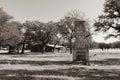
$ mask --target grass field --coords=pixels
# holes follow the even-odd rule
[[[72,55],[68,53],[44,53],[46,54],[36,53],[26,52],[26,53],[21,55],[17,54],[18,55],[12,54],[0,54],[0,80],[120,80],[120,51],[119,49],[115,49],[105,50],[104,51],[96,49],[97,50],[90,50],[90,64],[92,65],[88,66],[82,65],[78,63],[73,63],[72,60]],[[3,53],[2,50],[1,52]]]

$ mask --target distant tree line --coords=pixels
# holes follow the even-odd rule
[[[105,50],[112,49],[120,48],[120,41],[115,41],[117,42],[109,43],[100,42],[102,43],[94,42],[93,41],[90,47],[92,49],[100,49],[104,50],[107,49]]]

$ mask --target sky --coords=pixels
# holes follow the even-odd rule
[[[3,10],[14,17],[14,20],[22,22],[25,22],[27,20],[38,20],[42,22],[55,21],[55,22],[58,21],[63,18],[66,13],[67,15],[67,12],[71,12],[70,11],[75,9],[80,11],[84,13],[85,13],[86,17],[90,19],[91,23],[96,19],[97,19],[98,15],[102,14],[103,10],[103,8],[104,0],[0,0],[0,7],[3,7]],[[115,39],[113,39],[113,38],[106,41],[102,38],[106,36],[102,34],[98,34],[93,36],[93,40],[97,42],[111,42],[115,41]]]

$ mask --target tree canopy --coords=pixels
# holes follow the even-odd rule
[[[17,22],[11,21],[13,22],[10,22],[6,24],[5,25],[2,29],[1,32],[0,38],[2,43],[4,43],[4,44],[12,46],[12,47],[20,43],[21,42],[22,42],[24,36],[23,35],[20,28],[21,28],[22,25],[18,22]]]
[[[100,31],[107,32],[111,31],[108,36],[108,38],[112,36],[115,37],[120,37],[120,0],[106,0],[104,6],[104,13],[102,15],[98,16],[98,20],[94,23],[96,24],[94,24],[96,29],[94,30],[96,31]]]
[[[44,53],[44,49],[46,45],[46,44],[51,43],[55,45],[61,43],[59,44],[65,43],[65,45],[67,41],[72,54],[72,49],[75,37],[75,21],[80,20],[84,20],[85,22],[85,26],[89,26],[88,22],[85,18],[85,17],[84,13],[77,11],[79,10],[74,10],[70,12],[67,13],[64,18],[60,20],[61,21],[54,23],[56,22],[50,21],[46,23],[41,22],[37,20],[38,21],[27,21],[22,24],[22,23],[15,21],[11,21],[12,17],[5,12],[1,7],[0,9],[0,41],[2,44],[9,45],[9,46],[14,47],[20,44],[23,46],[22,49],[22,53],[24,53],[25,44],[30,44],[30,45],[34,44],[38,44],[42,45],[43,51]],[[86,38],[87,42],[90,41],[91,38]],[[89,32],[90,34],[88,27],[86,29],[88,34]]]
[[[33,42],[33,44],[37,44],[35,43],[42,45],[43,49],[46,45],[47,44],[52,40],[53,36],[57,34],[57,29],[58,31],[57,27],[54,22],[42,23],[44,22],[36,21],[30,21],[32,22],[28,21],[25,23],[24,22],[24,26],[27,27],[25,35],[25,37]]]
[[[9,15],[1,8],[0,9],[0,26],[2,26],[8,21],[13,18],[13,17]]]
[[[83,20],[86,22],[84,24],[86,28],[87,32],[89,32],[90,33],[88,28],[89,24],[88,19],[86,19],[84,13],[83,13],[78,10],[72,10],[72,11],[67,13],[63,19],[62,19],[58,22],[58,26],[62,35],[63,38],[67,41],[68,41],[70,49],[70,53],[72,53],[73,45],[73,44],[75,40],[75,33],[76,35],[75,28],[76,28],[75,25],[75,21],[79,21]],[[88,40],[91,39],[90,37]]]

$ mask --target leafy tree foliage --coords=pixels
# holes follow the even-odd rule
[[[119,37],[120,35],[119,31],[120,33],[120,0],[107,0],[105,1],[104,10],[104,14],[103,14],[99,16],[97,21],[96,21],[94,25],[96,26],[95,32],[96,31],[101,31],[105,32],[113,30],[111,31],[113,32],[110,32],[107,38],[111,37],[111,36],[115,37]]]
[[[42,50],[43,54],[46,46],[46,44],[50,42],[54,34],[55,35],[57,32],[57,26],[52,22],[44,23],[37,21],[31,21],[33,22],[27,21],[28,22],[24,23],[24,26],[28,27],[27,28],[25,35],[26,39],[30,39],[34,44],[37,43],[37,44],[41,44],[43,49]]]
[[[17,45],[21,42],[22,42],[24,36],[23,35],[21,31],[21,26],[22,26],[19,22],[15,22],[14,21],[6,23],[2,29],[1,28],[1,33],[0,37],[2,44],[9,45],[9,48],[13,48],[17,46],[15,45]],[[10,52],[11,54],[11,50],[9,50]]]
[[[1,7],[0,10],[0,26],[2,27],[5,23],[11,19],[12,19],[12,16],[8,15]]]
[[[13,18],[5,12],[1,7],[0,9],[0,36],[1,34],[1,30],[7,22],[11,19]],[[1,44],[1,39],[0,42]]]
[[[72,51],[73,49],[73,45],[75,38],[75,33],[76,35],[75,28],[75,21],[81,20],[85,20],[85,26],[88,26],[89,25],[87,20],[85,18],[84,14],[78,11],[78,10],[74,10],[72,11],[67,13],[67,15],[62,19],[58,22],[58,26],[63,37],[67,42],[68,40],[70,51],[70,53],[74,52]],[[87,27],[88,31],[89,33],[89,30]]]

